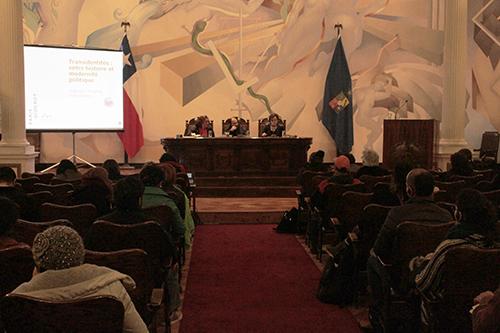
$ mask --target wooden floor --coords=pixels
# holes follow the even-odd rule
[[[292,208],[297,206],[297,198],[240,198],[234,197],[232,198],[196,198],[196,210],[200,218],[202,223],[210,224],[237,223],[268,223],[275,224],[279,222],[284,212]]]

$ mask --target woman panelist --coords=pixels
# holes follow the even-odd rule
[[[265,137],[269,136],[274,137],[282,137],[284,131],[284,127],[280,124],[279,123],[279,119],[277,114],[273,113],[269,116],[269,122],[264,128],[262,132],[262,136]]]

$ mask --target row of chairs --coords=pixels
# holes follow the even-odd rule
[[[157,327],[156,313],[162,303],[167,311],[169,298],[168,289],[163,286],[165,278],[175,259],[168,247],[166,237],[158,223],[154,222],[148,222],[132,225],[119,225],[104,221],[98,221],[93,224],[85,238],[86,254],[86,262],[115,269],[132,277],[138,286],[129,294],[137,310],[145,322],[153,327]],[[36,234],[53,225],[62,225],[73,226],[71,222],[63,220],[41,223],[36,223],[19,220],[14,227],[12,237],[27,244],[0,250],[0,268],[2,272],[0,279],[0,296],[7,294],[20,284],[29,280],[34,266],[30,247]],[[167,312],[164,318],[168,318]]]
[[[306,182],[299,193],[299,202],[306,218],[306,241],[321,261],[325,243],[336,242],[357,225],[359,229],[360,239],[356,243],[358,272],[354,278],[361,289],[366,282],[366,263],[379,231],[392,207],[370,203],[373,196],[372,191],[381,185],[387,186],[388,177],[364,177],[362,184],[350,185],[341,185],[331,184],[326,187],[324,194],[328,199],[322,212],[310,206],[310,198],[306,195],[314,192],[314,187],[323,179],[329,176],[329,173],[311,172],[301,179]],[[446,265],[444,285],[448,287],[446,296],[441,304],[433,304],[433,316],[431,331],[441,332],[444,327],[453,327],[452,331],[463,332],[471,327],[468,311],[475,296],[485,290],[495,290],[500,279],[500,250],[460,250],[453,252]],[[423,256],[433,251],[445,237],[449,229],[455,222],[433,225],[422,222],[404,222],[396,229],[396,240],[394,249],[395,261],[392,266],[387,268],[391,278],[398,287],[384,292],[389,298],[384,303],[386,307],[383,314],[386,331],[411,331],[411,326],[419,325],[418,310],[413,296],[405,293],[408,289],[409,274],[408,263],[414,256]],[[439,205],[453,213],[456,208],[453,202],[438,202]],[[500,190],[485,194],[498,205],[500,197]],[[455,194],[462,188],[471,185],[460,179],[459,187],[446,189]],[[478,278],[476,273],[493,266],[495,267],[488,276]],[[448,280],[455,275],[460,275],[460,282]],[[468,286],[460,291],[460,284]],[[498,228],[500,233],[500,222]]]

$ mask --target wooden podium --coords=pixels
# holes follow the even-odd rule
[[[398,145],[404,143],[413,144],[421,150],[420,162],[421,166],[431,170],[434,167],[433,158],[436,142],[437,144],[438,122],[433,119],[424,120],[406,119],[400,119],[396,120],[386,119],[384,123],[383,150],[383,163],[387,168],[392,169],[396,161],[391,160],[394,148]]]

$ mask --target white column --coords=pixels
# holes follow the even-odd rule
[[[465,80],[466,76],[467,56],[467,0],[446,0],[445,4],[444,45],[444,64],[443,68],[444,80],[443,105],[439,147],[437,155],[438,167],[445,168],[451,154],[462,148],[468,147],[464,137],[465,118],[466,98],[466,84]]]
[[[36,156],[33,146],[29,145],[26,139],[25,129],[24,96],[24,73],[23,38],[22,13],[22,1],[18,0],[0,0],[0,31],[2,34],[0,41],[1,62],[0,69],[0,108],[2,123],[2,139],[0,142],[0,165],[12,165],[19,171],[34,171],[34,160]]]

